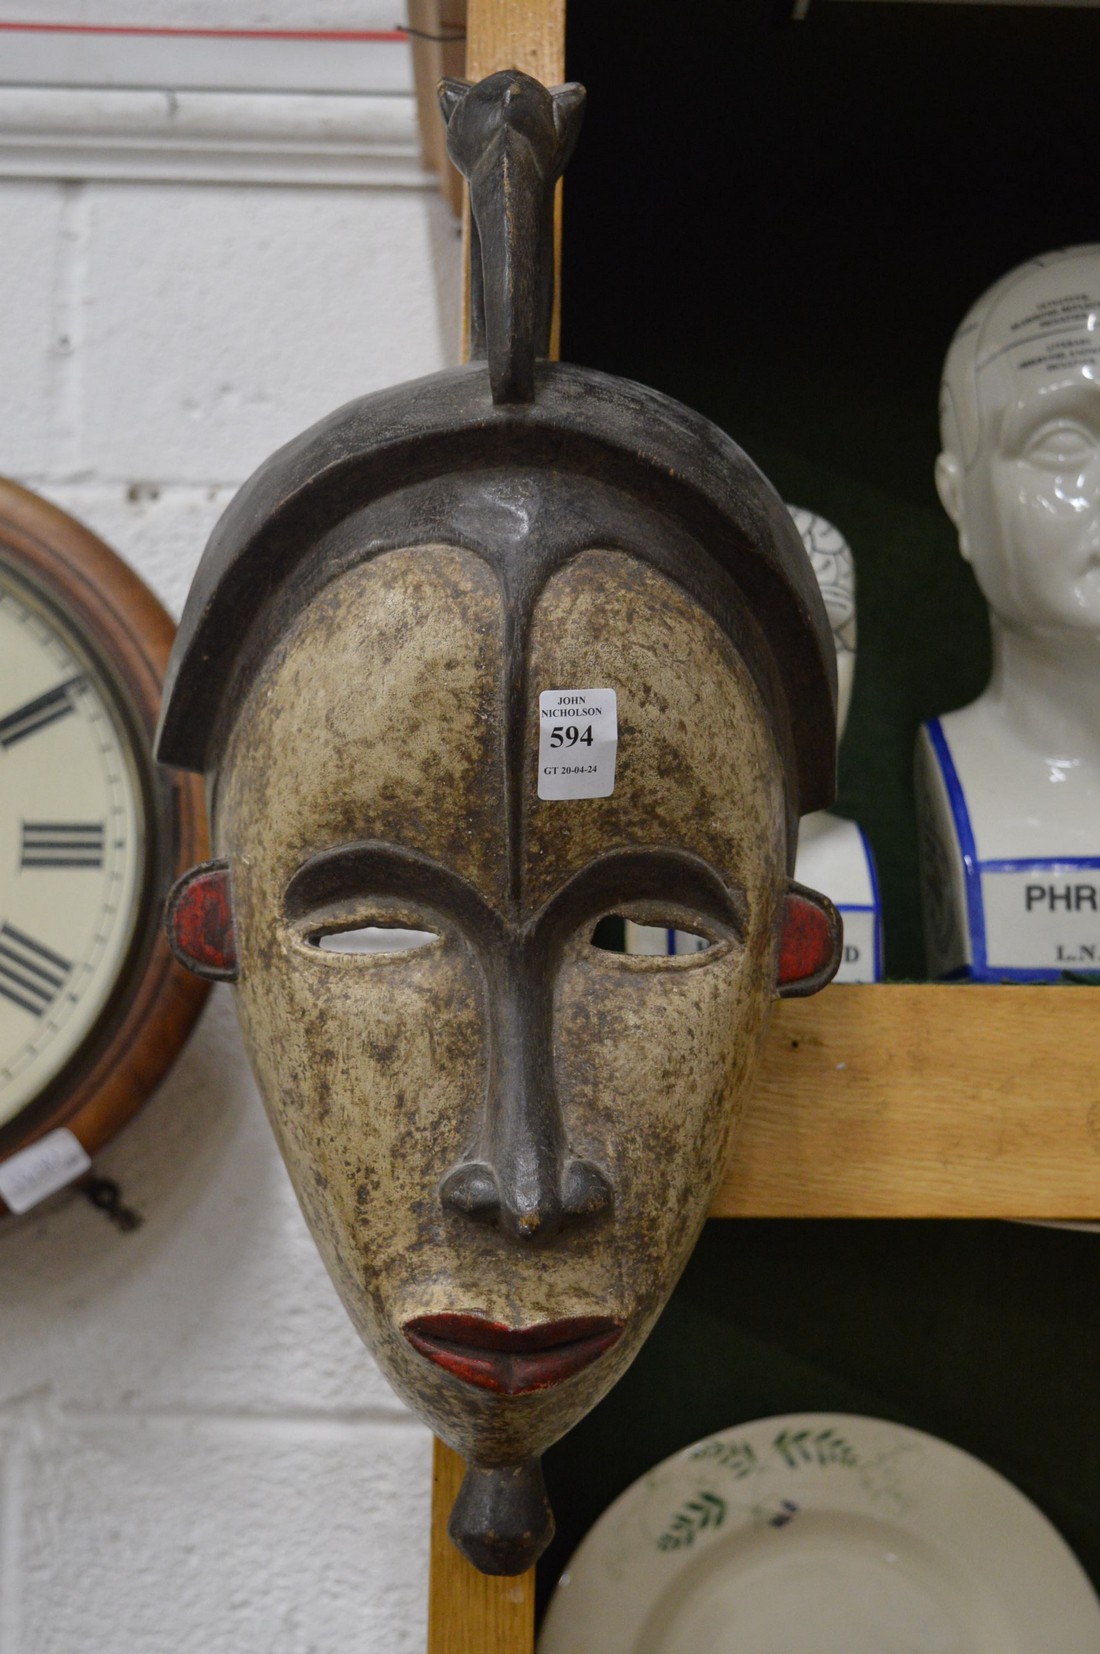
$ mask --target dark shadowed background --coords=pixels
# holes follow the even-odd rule
[[[766,471],[786,499],[830,517],[852,543],[858,568],[859,652],[853,708],[841,758],[838,809],[861,820],[876,854],[883,895],[888,976],[923,975],[911,776],[913,741],[920,720],[970,701],[985,684],[989,659],[985,609],[933,489],[939,371],[953,330],[984,287],[1031,254],[1100,238],[1100,10],[815,0],[804,23],[787,23],[763,0],[659,6],[654,0],[569,0],[568,70],[589,88],[588,116],[566,183],[563,356],[649,383],[697,407],[728,431]],[[711,1222],[667,1312],[626,1379],[546,1460],[560,1532],[539,1573],[542,1596],[600,1510],[651,1464],[701,1435],[768,1413],[822,1408],[869,1412],[938,1433],[995,1465],[1047,1511],[1100,1586],[1100,1236],[986,1223],[823,1223]]]

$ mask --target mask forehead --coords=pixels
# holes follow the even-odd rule
[[[497,579],[481,558],[449,547],[427,547],[384,554],[336,578],[305,608],[261,668],[228,743],[218,820],[234,822],[246,838],[223,849],[241,854],[265,879],[284,884],[305,857],[335,845],[370,838],[402,845],[453,869],[498,906],[503,898],[506,857],[502,753],[502,611]]]
[[[622,552],[594,550],[577,557],[551,579],[535,607],[530,636],[524,798],[526,880],[529,904],[538,907],[574,872],[611,847],[678,846],[704,859],[730,887],[745,889],[752,907],[752,889],[780,878],[785,846],[782,769],[760,697],[745,665],[715,622],[672,581]],[[538,697],[542,690],[612,688],[616,690],[619,736],[614,792],[604,799],[541,800],[537,797]]]
[[[678,846],[700,856],[735,890],[779,878],[785,835],[782,769],[759,695],[746,667],[716,623],[672,581],[621,552],[594,550],[577,557],[551,578],[535,605],[528,639],[525,701],[514,715],[524,724],[521,772],[510,787],[504,755],[509,741],[502,595],[494,571],[471,552],[438,546],[387,553],[338,577],[311,601],[264,663],[228,743],[218,818],[235,824],[223,852],[246,857],[248,875],[280,888],[307,857],[342,843],[378,839],[420,852],[465,878],[499,911],[510,907],[517,865],[522,869],[522,907],[532,912],[601,852],[620,847]],[[614,687],[618,702],[619,748],[614,792],[606,799],[550,801],[537,798],[538,699],[541,689]]]

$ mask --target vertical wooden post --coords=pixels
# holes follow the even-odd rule
[[[474,81],[503,68],[518,68],[549,85],[560,84],[564,79],[565,0],[468,0],[467,79]]]
[[[466,0],[407,0],[409,30],[423,162],[426,168],[437,173],[440,192],[458,215],[462,210],[466,183],[448,159],[436,91],[439,82],[443,77],[463,78],[465,73]]]
[[[468,0],[465,79],[473,82],[503,68],[518,68],[549,86],[560,85],[565,79],[565,0]],[[562,218],[562,185],[559,180],[555,198],[555,290],[550,349],[551,359],[557,359],[560,352],[560,281]],[[462,310],[463,352],[465,348],[467,321],[466,276],[465,272]]]
[[[462,1460],[437,1439],[434,1443],[427,1654],[531,1654],[534,1638],[534,1570],[514,1578],[491,1577],[478,1572],[455,1548],[446,1533],[447,1520],[465,1470]]]
[[[427,1654],[532,1654],[534,1637],[534,1570],[515,1578],[493,1578],[480,1573],[460,1555],[447,1537],[446,1524],[465,1469],[460,1458],[438,1440],[434,1442]],[[465,79],[474,82],[502,68],[518,68],[552,87],[565,79],[565,0],[468,0]],[[559,182],[555,206],[555,295],[550,356],[558,357],[560,333],[561,186]],[[466,331],[466,294],[463,307],[463,351]]]

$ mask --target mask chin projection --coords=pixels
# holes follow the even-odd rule
[[[469,1466],[449,1530],[481,1570],[512,1574],[530,1565],[552,1535],[539,1455],[596,1403],[632,1361],[688,1258],[725,1165],[777,992],[813,992],[836,970],[840,928],[829,902],[790,883],[798,815],[831,802],[835,747],[833,644],[809,562],[783,504],[741,451],[698,415],[640,386],[548,361],[552,190],[578,126],[584,94],[508,73],[443,91],[452,152],[470,180],[474,258],[472,346],[487,359],[348,405],[273,456],[236,498],[207,547],[181,625],[158,745],[163,762],[207,773],[217,860],[181,881],[169,903],[168,928],[178,955],[202,973],[232,980],[251,1061],[304,1214],[349,1314],[395,1388]],[[699,938],[698,952],[639,958],[614,949],[616,920],[671,926]]]

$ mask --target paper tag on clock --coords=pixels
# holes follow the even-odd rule
[[[597,798],[610,796],[614,789],[618,732],[616,691],[608,688],[546,690],[539,695],[538,797],[549,800]]]
[[[13,1213],[22,1214],[64,1187],[90,1168],[91,1159],[72,1131],[62,1127],[48,1133],[0,1164],[0,1195]]]

